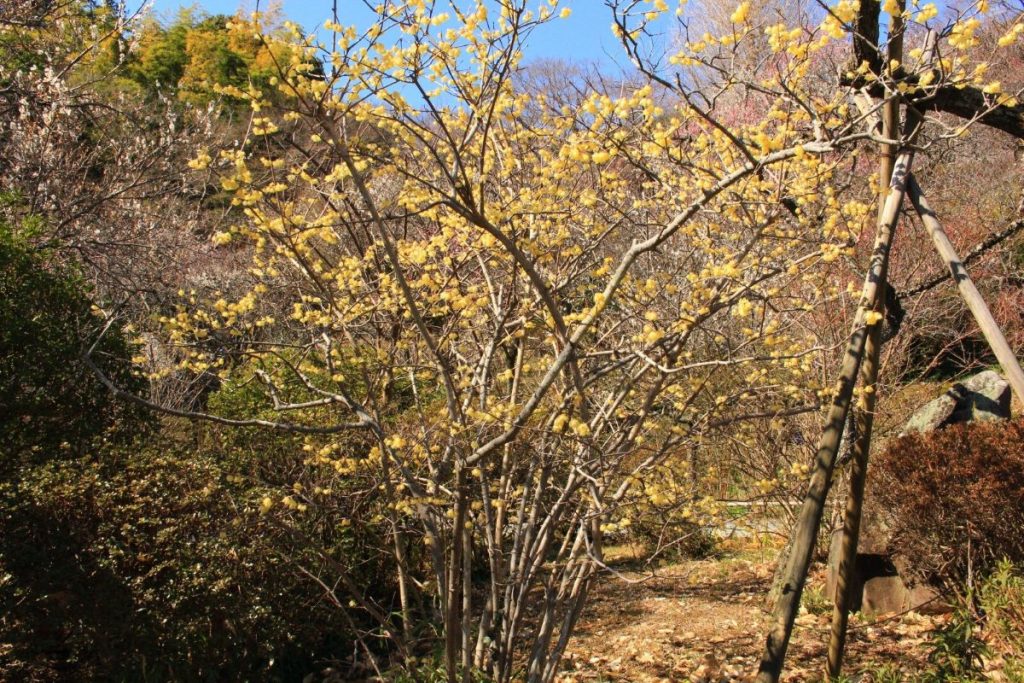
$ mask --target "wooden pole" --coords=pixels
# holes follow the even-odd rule
[[[875,324],[869,331],[861,369],[862,387],[871,391],[863,394],[863,406],[856,414],[857,438],[854,444],[850,475],[850,488],[846,501],[837,575],[826,670],[830,681],[840,676],[845,645],[849,614],[855,599],[854,591],[857,586],[854,574],[859,537],[874,415],[878,393],[874,391],[877,375],[880,346],[880,324]]]
[[[897,158],[882,218],[879,223],[869,269],[863,286],[861,300],[843,362],[837,388],[818,447],[814,471],[794,530],[793,541],[783,578],[782,589],[773,614],[773,623],[756,679],[756,683],[775,683],[779,680],[816,540],[841,438],[849,410],[855,384],[864,353],[869,325],[864,324],[866,312],[875,310],[877,301],[882,297],[892,240],[898,220],[913,157],[913,150],[906,150]]]
[[[928,231],[939,254],[948,268],[961,294],[998,361],[1013,391],[1024,404],[1024,373],[1017,358],[987,306],[974,284],[915,179],[911,175],[908,179],[908,194],[913,205]]]
[[[868,327],[863,361],[860,370],[862,392],[862,405],[855,413],[856,437],[852,451],[852,456],[849,493],[846,500],[842,533],[827,661],[827,672],[830,680],[840,676],[849,613],[854,601],[854,574],[874,417],[877,400],[876,388],[881,348],[881,321]],[[879,297],[874,310],[880,314],[885,313],[884,297]]]
[[[834,596],[834,601],[826,668],[829,679],[836,679],[840,676],[845,646],[849,613],[854,602],[856,582],[854,576],[874,418],[878,396],[876,389],[881,349],[881,324],[869,327],[860,373],[862,392],[862,408],[855,411],[856,439],[853,446],[849,490],[846,501]],[[899,129],[899,100],[892,95],[882,106],[881,127],[882,138],[894,139]],[[902,62],[904,25],[901,12],[890,18],[889,65]],[[886,187],[890,183],[897,149],[895,144],[880,144],[879,183]],[[882,220],[887,197],[880,193],[877,219]],[[884,297],[880,296],[876,302],[875,312],[884,315],[885,310]],[[905,3],[899,2],[901,11]]]

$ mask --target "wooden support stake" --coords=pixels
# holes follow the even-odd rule
[[[855,384],[865,349],[868,327],[865,323],[865,313],[874,310],[882,294],[892,240],[898,220],[913,157],[913,150],[906,150],[897,158],[883,216],[879,223],[869,269],[863,287],[861,299],[843,362],[837,388],[818,447],[814,471],[793,534],[793,540],[783,579],[781,593],[773,614],[773,623],[756,679],[756,683],[775,683],[779,680],[816,540],[841,438],[848,414]]]
[[[998,361],[1013,391],[1024,404],[1024,373],[1017,358],[1012,350],[985,302],[978,291],[915,179],[911,175],[908,179],[908,193],[911,201],[929,233],[940,256],[948,268],[961,294]]]
[[[844,511],[844,517],[834,594],[834,601],[826,668],[828,679],[837,679],[841,671],[847,632],[849,613],[854,602],[856,582],[854,575],[874,417],[878,395],[876,389],[881,350],[881,324],[870,326],[866,341],[864,358],[860,370],[862,392],[862,408],[855,411],[856,440],[853,446],[849,488]],[[894,96],[883,102],[881,124],[882,138],[894,139],[899,128],[899,100]],[[889,64],[903,62],[903,16],[898,13],[890,18]],[[894,144],[880,144],[879,181],[887,186],[890,182],[897,150]],[[886,197],[880,194],[877,218],[881,221],[885,209]],[[879,297],[874,310],[883,316],[885,311],[884,297]],[[882,280],[887,285],[887,277]]]
[[[860,372],[863,392],[861,409],[855,413],[856,439],[853,447],[850,476],[850,489],[846,500],[837,574],[826,671],[830,681],[840,676],[845,645],[849,613],[854,602],[854,590],[857,585],[854,575],[859,537],[874,416],[877,402],[876,386],[881,346],[881,322],[869,327],[864,356]],[[877,312],[885,311],[883,303]]]
[[[850,476],[850,487],[846,501],[834,597],[834,603],[826,668],[826,674],[831,681],[840,677],[847,633],[849,612],[854,602],[854,591],[857,586],[854,575],[862,516],[874,418],[878,399],[877,382],[882,339],[880,326],[874,326],[869,330],[861,372],[863,394],[862,407],[855,415],[857,437],[854,445]],[[890,26],[889,65],[902,63],[904,22],[901,13],[892,15]],[[885,139],[893,139],[899,123],[899,101],[893,98],[884,103],[882,113],[882,134]],[[885,182],[889,181],[892,171],[892,161],[896,152],[895,145],[882,144],[880,151],[879,177]],[[925,40],[924,63],[931,65],[934,58],[937,34],[930,30]],[[911,107],[907,115],[907,127],[911,136],[915,135],[923,120],[919,112]],[[885,314],[884,300],[878,300],[876,313]],[[885,201],[880,199],[879,218],[883,214]],[[900,9],[904,8],[905,2],[898,0]]]

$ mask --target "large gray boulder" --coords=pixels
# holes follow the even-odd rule
[[[1010,385],[995,371],[984,371],[973,376],[961,383],[957,383],[941,396],[927,404],[914,413],[905,425],[902,433],[925,432],[936,430],[951,424],[975,421],[990,421],[1010,418]]]

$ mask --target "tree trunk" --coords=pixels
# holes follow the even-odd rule
[[[455,480],[456,499],[453,525],[451,533],[452,547],[447,575],[445,614],[445,660],[448,683],[459,683],[460,647],[462,643],[462,620],[466,616],[462,614],[463,598],[461,587],[463,572],[464,532],[466,509],[465,472],[461,463],[456,465],[457,469]]]

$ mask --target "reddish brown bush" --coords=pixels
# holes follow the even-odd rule
[[[893,533],[893,550],[906,559],[912,570],[923,578],[952,590],[962,589],[971,575],[979,576],[988,572],[1003,556],[1017,563],[1024,561],[1024,455],[1024,420],[1007,422],[955,425],[936,432],[909,435],[892,441],[877,460],[875,494],[889,514]]]

